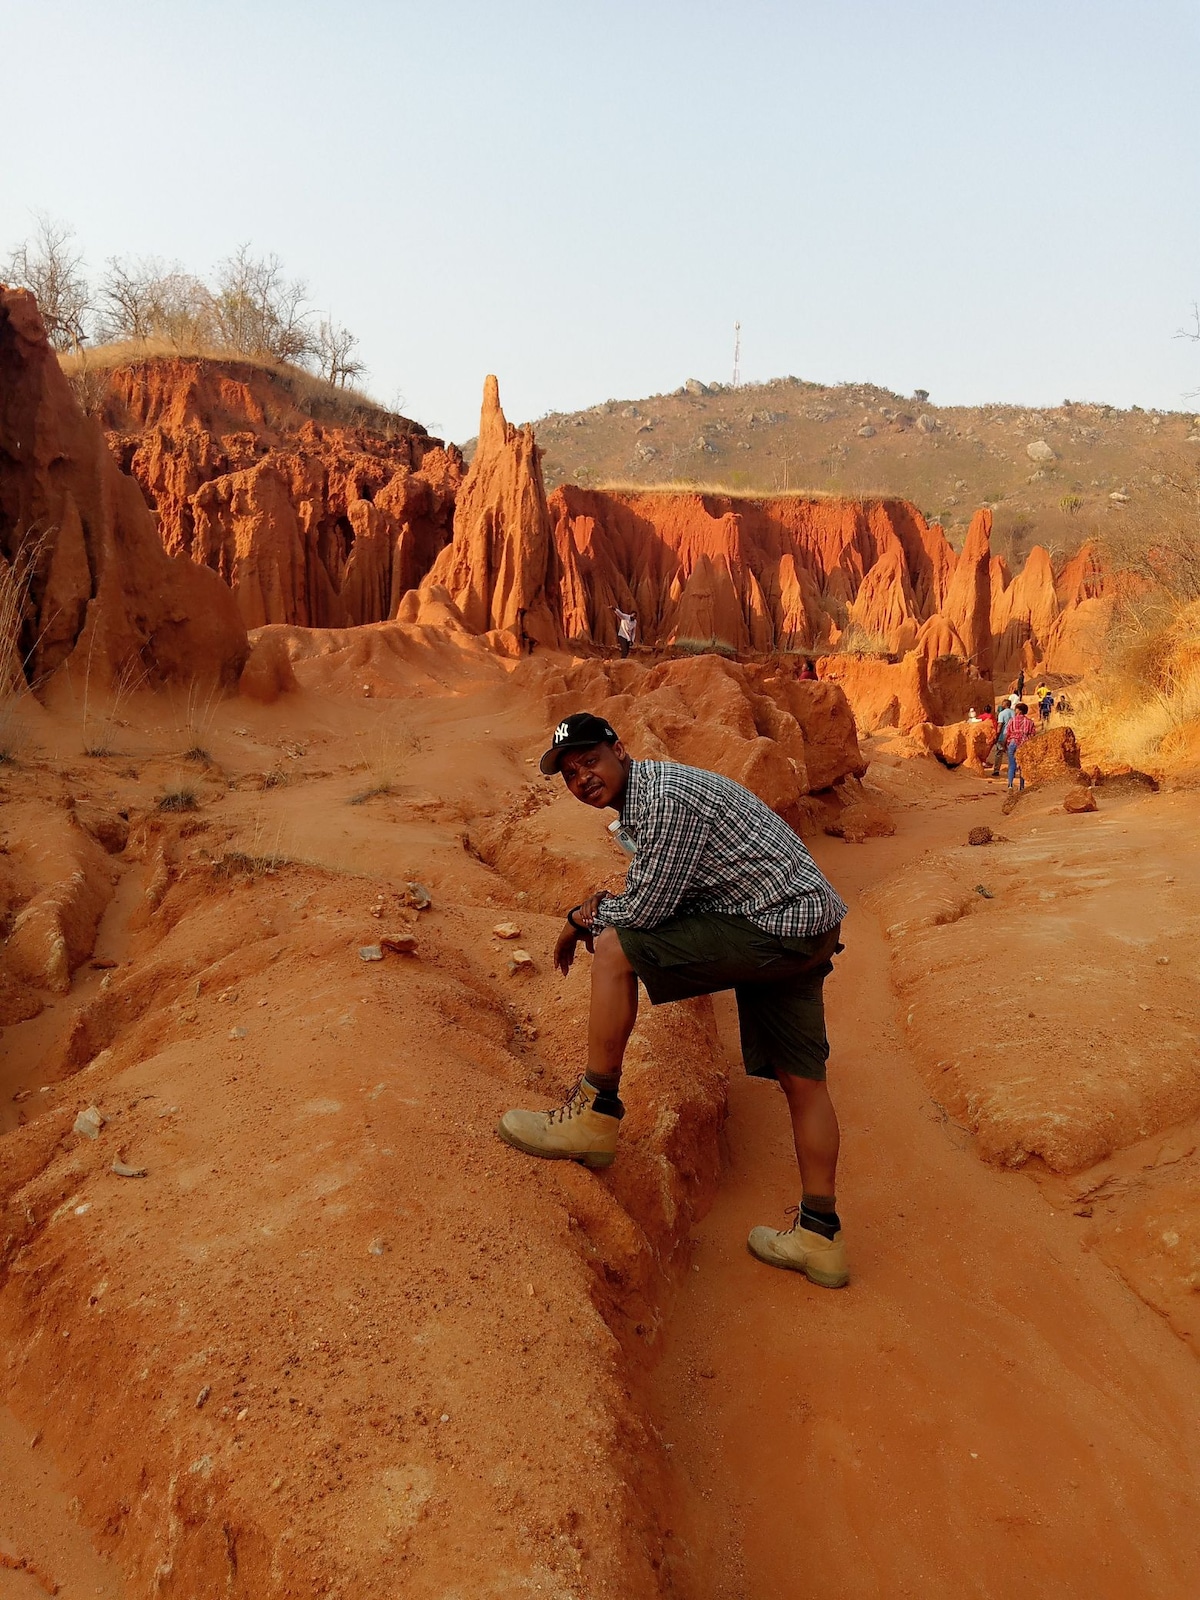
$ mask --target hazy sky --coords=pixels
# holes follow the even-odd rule
[[[95,270],[111,255],[159,254],[204,274],[243,240],[278,255],[360,339],[372,393],[460,440],[475,432],[483,374],[495,370],[512,419],[671,389],[688,377],[730,379],[734,320],[742,321],[743,379],[874,380],[904,393],[923,386],[935,402],[1102,400],[1182,409],[1200,385],[1200,347],[1173,337],[1200,296],[1200,7],[1196,0],[910,0],[737,0],[592,0],[433,3],[295,0],[0,0],[5,71],[0,104],[0,257],[27,232],[33,207],[73,224]]]

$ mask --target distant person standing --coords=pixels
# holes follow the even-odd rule
[[[636,641],[637,627],[637,617],[636,612],[626,613],[614,605],[613,610],[617,620],[617,637],[621,658],[627,658],[633,645]]]
[[[1013,708],[1007,698],[999,703],[996,714],[996,740],[993,750],[993,762],[992,777],[999,777],[1001,763],[1005,750],[1006,729],[1014,714]]]
[[[1039,706],[1040,717],[1043,729],[1048,726],[1055,704],[1055,697],[1053,691],[1047,690],[1042,697]]]
[[[806,658],[803,663],[799,672],[798,677],[800,681],[817,681],[818,676],[816,671],[815,664],[811,658]]]
[[[1018,675],[1016,682],[1015,689],[1018,700],[1023,696],[1025,683],[1025,674],[1022,668]]]
[[[1028,739],[1036,734],[1035,724],[1028,715],[1028,706],[1022,701],[1007,725],[1005,732],[1005,741],[1008,753],[1008,787],[1011,791],[1014,785],[1014,778],[1019,778],[1019,789],[1023,792],[1025,785],[1025,779],[1019,768],[1019,750]]]

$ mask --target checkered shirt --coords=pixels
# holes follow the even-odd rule
[[[1018,748],[1030,737],[1036,734],[1036,726],[1029,716],[1016,712],[1008,724],[1006,732],[1006,743],[1009,748]]]
[[[742,916],[766,931],[784,937],[808,937],[827,932],[844,917],[848,909],[823,876],[797,835],[750,790],[718,774],[673,763],[633,761],[621,810],[622,825],[637,843],[623,893],[602,900],[594,927],[653,928],[673,916],[706,912]]]

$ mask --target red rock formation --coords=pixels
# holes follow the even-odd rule
[[[421,607],[438,588],[447,594],[470,631],[500,635],[509,647],[519,650],[534,644],[554,646],[563,643],[563,614],[583,604],[571,553],[556,550],[546,498],[539,453],[530,424],[518,429],[507,422],[500,405],[497,379],[486,378],[476,453],[455,506],[453,542],[436,559],[416,604],[403,612],[404,619],[422,620]]]
[[[1096,544],[1090,540],[1085,542],[1059,573],[1056,585],[1057,598],[1064,609],[1081,604],[1085,600],[1099,598],[1111,592],[1112,578]]]
[[[462,476],[461,458],[453,446],[446,450],[415,423],[347,403],[339,417],[332,401],[300,376],[244,362],[191,358],[157,358],[132,361],[109,371],[102,415],[114,454],[140,483],[157,512],[163,545],[217,571],[233,589],[248,627],[274,623],[340,627],[392,618],[403,594],[420,582],[450,535],[454,498]]]
[[[583,583],[584,605],[562,616],[565,635],[611,647],[616,643],[612,606],[637,609],[643,641],[663,645],[682,639],[720,640],[738,650],[821,649],[848,621],[889,640],[923,620],[942,599],[955,556],[941,533],[904,502],[887,500],[861,502],[798,497],[756,500],[690,493],[614,493],[563,486],[549,498],[560,557],[576,557]]]
[[[990,540],[992,517],[990,510],[980,509],[973,517],[962,552],[958,559],[940,611],[960,639],[968,662],[985,678],[991,678],[993,661],[993,638],[991,624]]]
[[[1049,553],[1042,547],[1037,545],[1031,551],[1023,569],[1006,587],[992,595],[991,627],[995,642],[994,669],[1000,680],[1007,680],[1024,667],[1028,673],[1038,664],[1042,648],[1060,611]]]
[[[42,681],[76,653],[101,680],[128,667],[156,679],[234,681],[247,654],[246,631],[226,586],[185,559],[174,559],[161,548],[153,518],[136,483],[116,466],[97,423],[85,417],[50,347],[33,297],[24,291],[0,289],[0,555],[11,563],[41,537],[19,649],[30,681]]]
[[[843,779],[860,776],[868,769],[858,745],[854,718],[844,694],[835,684],[797,680],[797,661],[742,664],[707,655],[646,666],[638,661],[589,660],[564,669],[560,658],[535,656],[514,673],[514,687],[532,689],[543,697],[547,725],[583,708],[607,717],[638,758],[675,760],[712,769],[746,785],[797,829],[808,827],[814,818],[806,797],[831,791]]]
[[[926,750],[951,768],[966,764],[980,773],[995,742],[994,727],[981,721],[965,721],[942,725],[926,723],[915,730],[915,735]]]

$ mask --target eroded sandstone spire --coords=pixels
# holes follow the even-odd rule
[[[468,629],[477,633],[497,632],[507,636],[518,649],[535,643],[553,646],[564,643],[561,619],[564,561],[555,543],[538,450],[532,426],[514,427],[501,410],[497,378],[490,374],[485,381],[476,454],[456,500],[453,540],[440,554],[420,592],[436,585],[448,593]]]

